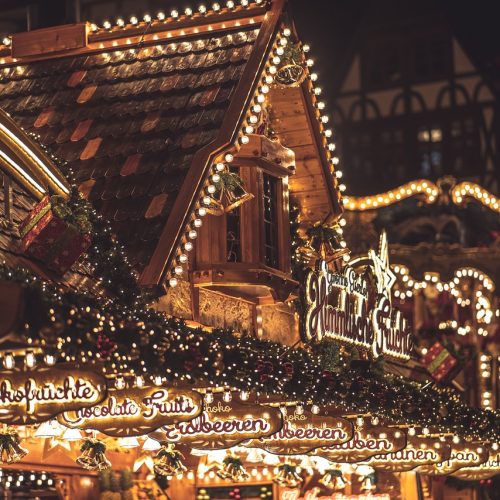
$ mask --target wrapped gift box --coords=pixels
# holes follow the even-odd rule
[[[446,378],[452,371],[457,364],[457,360],[440,342],[436,342],[421,359],[422,364],[424,365],[435,380],[439,382]]]
[[[90,246],[91,240],[90,234],[84,230],[71,220],[71,210],[59,200],[57,210],[54,205],[55,198],[46,196],[34,208],[28,216],[21,224],[19,229],[21,237],[21,252],[40,261],[49,269],[59,274],[64,274]]]

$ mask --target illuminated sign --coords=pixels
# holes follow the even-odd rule
[[[390,500],[390,496],[387,494],[375,494],[367,493],[369,494],[348,495],[338,492],[333,493],[329,495],[320,494],[321,489],[316,487],[305,492],[302,497],[300,489],[286,489],[281,491],[279,498],[281,500]]]
[[[317,448],[334,444],[340,444],[349,441],[353,436],[353,428],[352,423],[348,420],[343,418],[326,416],[320,416],[306,411],[302,414],[292,413],[287,413],[284,417],[284,423],[282,428],[277,433],[252,441],[245,446],[252,447],[261,448],[271,453],[283,455],[305,454]]]
[[[422,466],[418,468],[418,472],[420,473],[432,475],[447,475],[457,471],[465,467],[476,467],[488,461],[489,455],[487,448],[483,445],[479,443],[463,443],[465,444],[452,445],[451,453],[449,459],[434,465]]]
[[[500,453],[490,450],[489,459],[484,463],[474,467],[463,467],[452,475],[465,480],[481,480],[488,479],[500,473]]]
[[[408,437],[406,448],[392,453],[376,455],[367,461],[366,464],[380,470],[403,472],[411,470],[419,466],[436,464],[442,462],[450,457],[451,449],[450,445],[431,438]]]
[[[58,416],[59,422],[67,427],[96,430],[113,437],[138,436],[151,432],[165,425],[190,420],[199,415],[202,409],[202,398],[200,394],[194,391],[174,388],[152,387],[145,387],[120,390],[110,389],[107,398],[101,403],[92,407],[68,412]]]
[[[41,367],[27,372],[18,372],[4,371],[0,372],[0,422],[14,425],[39,423],[50,419],[61,412],[89,407],[98,403],[106,397],[106,381],[103,376],[89,370],[72,368],[75,374],[69,373],[68,368]]]
[[[374,456],[391,453],[401,450],[406,447],[406,433],[399,429],[382,427],[373,427],[368,429],[356,430],[352,439],[345,443],[321,448],[314,451],[314,454],[333,462],[344,463],[351,463],[364,461]]]
[[[233,401],[225,402],[217,395],[213,403],[205,404],[203,412],[196,418],[186,423],[180,423],[165,427],[149,436],[160,441],[189,445],[191,447],[201,449],[222,449],[231,447],[248,440],[270,435],[280,430],[283,424],[281,411],[277,408],[252,404],[246,404]]]
[[[302,292],[302,297],[306,310],[301,329],[302,339],[306,342],[318,342],[325,338],[333,339],[341,342],[358,346],[372,352],[374,358],[383,355],[408,360],[413,347],[410,328],[398,309],[392,308],[388,294],[378,293],[373,308],[368,308],[368,282],[356,273],[352,267],[346,266],[343,274],[331,273],[325,261],[320,261],[315,270],[309,270]]]

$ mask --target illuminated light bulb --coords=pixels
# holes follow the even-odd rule
[[[317,73],[311,73],[310,75],[311,81],[315,82],[316,80],[317,82],[318,77]]]
[[[243,136],[240,138],[240,142],[243,144],[248,144],[250,140],[249,140],[248,136]]]
[[[212,182],[216,183],[220,182],[221,177],[220,176],[220,175],[216,173],[217,174],[213,174],[211,178],[212,180]]]
[[[268,70],[271,75],[275,75],[277,73],[277,69],[276,66],[272,65],[273,66],[270,66]]]
[[[207,391],[204,398],[206,403],[211,404],[209,403],[213,403],[214,399],[214,395],[213,395],[212,391]]]
[[[193,248],[193,244],[189,241],[184,244],[184,249],[188,252],[190,252]]]
[[[249,118],[249,122],[253,124],[256,124],[258,121],[258,117],[255,115],[251,115]]]
[[[209,206],[211,203],[211,198],[208,196],[204,196],[202,200],[202,203],[207,206]]]
[[[498,443],[493,443],[491,446],[491,448],[495,451],[496,451],[500,448],[499,447]]]
[[[285,28],[283,31],[283,34],[285,37],[289,37],[291,34],[291,30],[289,28]]]
[[[195,239],[197,238],[197,234],[196,230],[193,229],[188,232],[188,237],[191,239]]]
[[[36,357],[33,351],[27,351],[26,350],[24,362],[25,360],[25,366],[29,368],[33,368],[36,364]]]
[[[325,136],[328,138],[330,138],[331,137],[333,133],[331,129],[326,129],[324,132]]]
[[[225,164],[220,162],[215,165],[216,171],[221,172],[224,170],[225,170]]]
[[[147,15],[144,15],[143,19],[146,23],[150,23],[152,19],[150,15],[149,14],[145,14]]]
[[[422,430],[423,435],[429,435],[430,431],[427,427],[424,427]]]
[[[394,435],[396,439],[397,438],[399,438],[403,435],[402,434],[400,431],[396,431]]]
[[[158,375],[156,375],[153,379],[153,383],[157,386],[161,386],[163,382],[162,377]]]
[[[191,8],[187,7],[184,12],[186,14],[184,15],[191,16],[193,14],[193,10]]]
[[[272,84],[274,80],[274,78],[270,75],[269,75],[265,77],[265,80],[266,84]]]
[[[359,415],[356,419],[356,426],[359,427],[363,427],[364,423],[364,418],[360,416]]]
[[[284,53],[284,48],[282,47],[277,47],[275,52],[276,52],[277,55],[282,56]]]
[[[245,127],[244,130],[246,134],[252,134],[254,132],[254,128],[251,126],[249,125]]]
[[[226,2],[226,6],[230,9],[234,8],[235,6],[235,4],[233,0],[229,0]]]
[[[231,391],[227,390],[223,392],[223,401],[226,402],[230,402],[232,400],[232,396]]]
[[[412,427],[411,426],[408,430],[408,435],[413,436],[417,435],[416,434],[416,429]]]
[[[54,355],[50,354],[46,354],[44,357],[44,361],[46,365],[51,366],[53,366],[56,362],[56,358]]]
[[[130,23],[133,25],[136,25],[138,22],[138,18],[134,16],[133,15],[130,19]]]
[[[249,1],[247,0],[241,0],[240,2],[243,7],[247,7],[249,3]]]
[[[258,94],[256,98],[257,102],[261,104],[265,102],[265,96],[261,95],[263,94]]]
[[[318,405],[317,405],[312,405],[311,410],[312,413],[317,415],[318,413],[319,415],[320,409]]]
[[[140,446],[140,444],[137,438],[132,436],[133,437],[123,437],[119,439],[119,446],[123,448],[135,448]]]
[[[207,213],[207,212],[206,208],[202,207],[200,207],[199,209],[198,207],[197,213],[199,217],[204,217]]]
[[[197,228],[201,227],[203,223],[201,219],[197,218],[193,220],[193,226]]]
[[[224,156],[225,160],[225,161],[229,163],[233,161],[234,157],[231,153],[226,153],[225,158]]]
[[[217,188],[213,185],[211,184],[207,187],[207,191],[210,195],[211,194],[215,193],[216,189]]]
[[[158,11],[157,18],[158,20],[163,21],[165,18],[166,17],[164,12],[160,11],[159,13]]]
[[[207,9],[205,5],[204,6],[203,4],[199,6],[198,11],[202,14],[206,13]]]
[[[478,447],[477,449],[477,453],[480,454],[483,452],[483,448],[482,447]]]
[[[270,89],[268,85],[267,84],[263,84],[265,85],[262,85],[261,89],[260,89],[263,94],[267,94],[268,93]]]
[[[274,56],[272,59],[272,63],[275,65],[279,65],[281,61],[281,58],[278,56]]]
[[[82,435],[80,430],[78,429],[67,428],[62,435],[62,439],[68,441],[77,441],[82,439]]]
[[[179,14],[180,13],[176,10],[172,10],[170,14],[171,17],[175,19],[178,18]]]
[[[111,29],[111,23],[108,21],[104,21],[103,23],[103,27],[108,30]]]
[[[145,383],[144,377],[139,375],[139,376],[136,377],[135,382],[137,387],[140,388],[144,387]]]
[[[216,12],[220,10],[221,8],[219,3],[215,3],[212,5],[212,9]]]
[[[456,444],[460,443],[460,439],[459,437],[455,435],[456,436],[453,436],[452,441],[455,445]]]
[[[178,284],[178,279],[174,277],[173,277],[169,279],[169,286],[173,288],[177,286]]]
[[[319,87],[315,87],[313,90],[314,94],[316,95],[320,95],[322,93],[322,89]]]
[[[123,389],[126,387],[126,383],[124,378],[120,376],[117,376],[115,380],[115,388],[119,390]]]
[[[295,414],[300,415],[302,415],[304,412],[304,407],[300,404],[296,406],[295,410]]]
[[[243,401],[247,401],[249,398],[249,392],[247,391],[241,391],[240,394],[240,399]]]
[[[116,20],[116,24],[120,27],[123,27],[125,25],[125,21],[121,18],[119,18]]]
[[[185,254],[181,254],[179,257],[179,262],[184,263],[186,263],[188,260],[188,256]]]

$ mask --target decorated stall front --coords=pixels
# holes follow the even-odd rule
[[[305,499],[417,499],[422,489],[421,477],[453,475],[487,480],[498,472],[499,414],[467,405],[453,389],[436,385],[421,363],[411,326],[391,298],[398,276],[390,267],[386,233],[381,233],[370,250],[352,258],[345,242],[341,173],[309,47],[298,39],[284,1],[244,1],[98,25],[87,23],[16,34],[0,50],[0,166],[3,171],[0,285],[0,426],[0,491],[15,498],[160,498],[205,500],[234,498]]]

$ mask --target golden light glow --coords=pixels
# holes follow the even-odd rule
[[[491,193],[477,184],[469,182],[462,182],[453,187],[451,193],[453,202],[458,205],[465,203],[467,198],[472,198],[495,212],[500,213],[500,199],[496,197]]]
[[[352,197],[344,196],[344,206],[346,210],[357,211],[371,210],[388,206],[408,198],[422,194],[426,203],[432,203],[436,200],[439,193],[439,187],[431,181],[423,179],[419,179],[405,184],[399,187],[384,193],[363,197]]]

